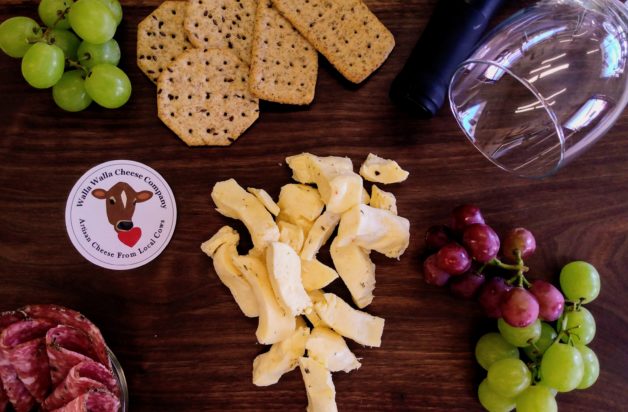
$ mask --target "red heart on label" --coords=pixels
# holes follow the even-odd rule
[[[132,247],[138,242],[141,237],[142,233],[141,229],[139,227],[135,227],[130,230],[125,232],[118,232],[118,237],[121,242],[130,247]]]

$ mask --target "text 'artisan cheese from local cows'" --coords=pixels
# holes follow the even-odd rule
[[[376,282],[376,267],[371,260],[371,252],[375,251],[392,258],[399,258],[408,247],[410,226],[408,220],[398,215],[395,195],[373,186],[371,197],[363,184],[362,177],[354,172],[351,159],[337,156],[319,157],[305,152],[285,159],[298,183],[289,183],[281,187],[277,203],[264,189],[249,188],[245,190],[233,179],[216,183],[211,194],[218,211],[226,217],[241,220],[249,231],[254,246],[244,257],[237,252],[240,235],[229,226],[222,227],[212,238],[201,245],[202,250],[214,260],[214,268],[219,278],[229,290],[245,316],[260,316],[256,335],[259,343],[273,346],[254,359],[252,371],[253,383],[259,387],[277,383],[283,375],[300,366],[308,397],[308,412],[337,411],[332,373],[358,369],[361,365],[344,338],[369,347],[381,347],[385,320],[353,307],[335,294],[326,293],[324,289],[338,278],[346,285],[356,306],[362,310],[373,302]],[[405,172],[394,162],[370,155],[370,165],[366,163],[367,176],[383,174],[387,182],[406,178]],[[317,259],[319,252],[331,239],[330,252],[334,267],[327,266]],[[337,227],[338,235],[332,239]]]

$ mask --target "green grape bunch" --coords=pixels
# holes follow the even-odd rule
[[[121,58],[120,47],[114,38],[117,28],[122,21],[123,13],[119,0],[41,0],[38,7],[38,14],[43,25],[28,17],[11,17],[0,24],[0,49],[9,56],[21,60],[21,72],[28,85],[38,89],[52,89],[53,100],[60,108],[69,112],[77,112],[86,109],[93,101],[103,107],[111,109],[119,108],[128,102],[132,89],[131,83],[126,73],[117,67]]]

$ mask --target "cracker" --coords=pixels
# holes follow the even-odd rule
[[[190,41],[197,48],[224,48],[232,50],[240,59],[249,64],[250,60],[255,15],[257,0],[189,0],[184,25]]]
[[[318,67],[318,54],[314,48],[272,5],[270,0],[260,0],[256,13],[251,60],[251,67],[249,81],[249,86],[252,93],[261,99],[279,103],[301,105],[310,104],[314,97]]]
[[[176,57],[192,46],[186,37],[183,25],[187,5],[185,2],[168,0],[163,3],[142,21],[138,24],[137,47],[137,65],[155,84],[159,76]]]
[[[393,35],[377,18],[361,0],[272,0],[273,4],[321,54],[323,54],[340,73],[351,82],[360,83],[382,65],[394,47],[395,43]]]
[[[178,57],[158,79],[158,117],[189,146],[210,145],[226,146],[234,142],[259,117],[259,101],[248,91],[248,66],[244,63],[232,52],[222,49],[190,49]]]

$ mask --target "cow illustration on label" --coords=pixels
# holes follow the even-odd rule
[[[124,244],[132,248],[141,238],[142,232],[139,227],[135,227],[132,220],[135,210],[136,204],[144,202],[152,198],[153,193],[149,191],[144,191],[136,192],[127,182],[118,182],[108,190],[99,188],[95,189],[90,193],[96,198],[106,201],[106,211],[108,220],[116,232],[119,240]]]

